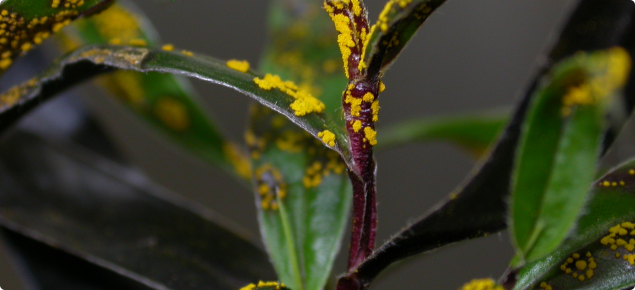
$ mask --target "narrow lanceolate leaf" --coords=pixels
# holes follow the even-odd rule
[[[0,74],[7,70],[12,64],[15,59],[26,53],[41,43],[51,35],[55,33],[75,19],[97,13],[112,4],[115,0],[51,0],[41,1],[19,0],[5,0],[0,5],[0,26],[2,26],[2,32],[0,35]]]
[[[363,50],[362,61],[359,65],[367,67],[368,75],[374,75],[381,71],[385,70],[398,56],[402,49],[404,48],[420,27],[436,9],[446,2],[446,0],[389,0],[380,14],[377,22],[372,26],[368,35],[365,39]]]
[[[254,171],[255,189],[261,233],[280,279],[291,289],[323,290],[340,247],[351,203],[351,188],[344,163],[336,152],[331,150],[277,113],[263,106],[254,104],[251,110],[248,130],[245,135],[250,150]],[[339,114],[341,88],[346,85],[336,42],[330,41],[336,34],[326,14],[322,12],[319,1],[300,0],[294,1],[280,1],[271,2],[269,23],[270,41],[261,65],[263,71],[276,74],[293,81],[312,92],[326,106],[325,113],[338,121],[338,128],[344,127]]]
[[[200,79],[232,88],[248,96],[283,115],[315,137],[325,130],[333,133],[332,139],[324,139],[327,145],[340,153],[350,165],[347,143],[343,141],[345,136],[340,127],[335,125],[331,118],[323,113],[324,108],[323,103],[305,91],[288,82],[283,82],[279,77],[271,75],[263,76],[250,70],[244,72],[228,67],[227,62],[181,50],[177,51],[166,51],[158,49],[102,45],[83,47],[65,56],[40,75],[12,89],[0,97],[0,130],[4,129],[34,106],[41,104],[43,100],[69,87],[94,76],[118,69],[140,72],[157,72],[183,75]],[[161,113],[166,121],[178,125],[188,118],[185,111],[180,109],[179,105],[174,106],[167,104]]]
[[[517,250],[518,263],[535,261],[556,249],[572,229],[586,202],[588,189],[596,173],[596,167],[601,148],[601,140],[605,130],[604,118],[611,103],[621,92],[630,72],[631,58],[628,52],[622,48],[613,48],[608,50],[578,54],[558,64],[551,75],[545,78],[531,105],[521,137],[513,177],[510,219],[512,236]]]
[[[537,289],[544,289],[540,285],[549,285],[554,290],[566,289],[613,290],[629,289],[635,286],[635,273],[632,269],[635,265],[635,212],[632,207],[635,202],[635,159],[617,167],[594,183],[591,189],[591,198],[573,233],[558,249],[549,255],[533,263],[528,264],[521,269],[517,276],[514,290]]]
[[[498,142],[490,153],[488,158],[476,167],[463,184],[420,219],[396,235],[377,250],[356,269],[355,274],[347,277],[351,282],[368,287],[381,271],[397,261],[450,244],[495,233],[506,228],[510,183],[513,161],[521,130],[530,102],[539,88],[539,81],[553,68],[554,64],[573,55],[579,51],[589,51],[608,48],[621,44],[632,54],[635,53],[634,31],[623,23],[630,21],[633,10],[633,3],[629,1],[615,0],[582,0],[573,11],[572,15],[560,33],[560,37],[554,47],[546,56],[547,61],[532,82]],[[618,132],[624,123],[623,119],[611,119],[611,124]],[[580,30],[579,27],[586,27],[600,22],[606,24],[593,30]],[[633,86],[635,82],[629,82],[625,101],[631,104],[634,95],[628,94],[628,88]],[[608,135],[603,146],[608,149],[614,139]],[[625,116],[631,113],[632,104],[624,109]]]
[[[487,112],[462,114],[425,118],[403,121],[381,128],[382,134],[378,136],[378,144],[376,148],[379,150],[387,150],[394,147],[416,143],[436,141],[444,141],[458,146],[477,156],[480,156],[485,153],[488,147],[494,143],[508,121],[510,113],[501,110]]]
[[[76,256],[50,246],[45,243],[8,230],[2,229],[3,242],[6,246],[7,251],[12,260],[16,261],[15,265],[27,289],[42,290],[68,289],[87,290],[103,290],[116,289],[147,290],[151,288],[139,282],[119,274],[111,270],[98,266]]]
[[[144,73],[125,71],[120,71],[100,77],[97,82],[137,115],[146,121],[161,133],[191,153],[245,180],[250,180],[250,173],[248,161],[240,148],[231,142],[226,140],[207,113],[192,87],[184,77],[154,72]],[[86,44],[113,44],[158,45],[159,40],[155,31],[148,20],[128,2],[125,6],[115,5],[95,16],[78,21],[61,33],[60,43],[70,50]],[[172,45],[165,45],[165,49],[173,49]]]
[[[150,182],[137,172],[117,164],[77,146],[57,141],[45,140],[30,134],[20,133],[4,140],[1,152],[0,181],[0,225],[12,231],[144,284],[152,289],[221,289],[234,290],[255,281],[275,278],[265,253],[252,244],[243,231],[228,230],[226,223],[213,213],[178,197],[172,193]]]

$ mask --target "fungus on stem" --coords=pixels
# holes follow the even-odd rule
[[[343,94],[342,102],[350,145],[351,154],[355,167],[349,169],[349,176],[353,185],[353,226],[349,252],[348,268],[350,276],[356,267],[367,257],[371,254],[374,248],[376,229],[376,192],[375,177],[376,167],[373,155],[373,146],[377,144],[374,124],[378,119],[379,104],[377,98],[380,91],[380,74],[367,75],[362,56],[366,39],[369,34],[369,28],[366,8],[360,0],[325,0],[324,7],[333,21],[338,32],[338,43],[342,54],[345,73],[350,82]],[[338,289],[355,289],[351,283],[346,283],[343,279],[338,282]]]

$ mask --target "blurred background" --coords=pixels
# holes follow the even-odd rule
[[[548,49],[550,36],[562,23],[575,0],[451,0],[440,8],[426,23],[384,78],[387,89],[381,96],[382,108],[378,131],[384,126],[403,119],[514,105],[537,68],[540,54]],[[132,163],[157,182],[185,196],[202,203],[218,213],[230,218],[255,235],[259,235],[253,195],[218,170],[185,154],[151,131],[121,106],[87,84],[70,92],[82,96],[107,127],[109,132]],[[267,0],[178,0],[172,1],[134,0],[147,14],[158,29],[164,42],[186,49],[224,59],[246,59],[256,65],[266,38],[265,27]],[[475,164],[475,160],[453,147],[440,143],[400,147],[378,155],[379,244],[424,213],[457,186]],[[498,235],[447,247],[430,254],[417,256],[388,271],[374,283],[371,289],[456,289],[473,278],[491,277],[499,278],[513,254],[507,232]],[[249,99],[229,89],[193,80],[195,87],[230,136],[242,141]],[[4,252],[0,252],[0,288],[11,290],[25,289],[16,278]],[[373,23],[386,0],[366,0]],[[627,157],[635,151],[626,147],[612,153],[607,164]],[[335,266],[336,273],[344,271],[345,259],[340,259]],[[23,78],[31,77],[36,71],[20,71]],[[1,88],[6,88],[15,83],[3,78]],[[8,74],[17,74],[20,68],[16,66]]]

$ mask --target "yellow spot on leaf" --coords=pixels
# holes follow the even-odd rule
[[[186,107],[180,102],[174,99],[170,98],[163,98],[159,100],[155,106],[155,113],[158,118],[168,127],[173,130],[177,131],[181,131],[186,130],[189,126],[190,122],[188,113]]]
[[[335,134],[328,130],[326,130],[319,133],[318,134],[318,138],[321,138],[324,143],[331,147],[335,146],[335,139],[336,141]]]
[[[226,64],[229,68],[242,72],[246,72],[250,69],[250,65],[249,62],[245,61],[237,60],[228,60]]]
[[[162,46],[162,50],[167,51],[173,51],[174,49],[174,45],[172,44],[165,44]]]
[[[489,279],[476,279],[462,286],[461,290],[504,290],[503,286],[497,285],[494,281],[494,280],[487,278]]]

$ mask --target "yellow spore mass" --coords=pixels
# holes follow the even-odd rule
[[[113,5],[113,6],[99,14],[96,15],[91,18],[95,23],[95,27],[101,36],[107,39],[117,39],[121,42],[119,44],[139,38],[141,34],[136,16],[131,13],[119,5]]]
[[[352,127],[355,133],[359,132],[361,130],[362,126],[362,122],[360,120],[356,120],[354,121],[353,122]]]
[[[155,106],[155,113],[158,119],[162,121],[166,126],[175,131],[181,131],[186,130],[189,126],[190,122],[189,115],[185,106],[178,101],[174,99],[166,97],[159,100]]]
[[[226,61],[227,68],[228,67],[237,71],[242,72],[246,72],[250,69],[250,65],[248,61],[231,59],[233,60]]]
[[[336,138],[335,139],[335,134],[328,130],[326,130],[319,133],[318,134],[318,138],[322,138],[320,139],[326,144],[331,147],[335,146],[335,142]]]
[[[577,62],[582,63],[588,63],[588,75],[584,82],[579,85],[570,88],[563,98],[563,103],[562,116],[568,116],[571,112],[571,108],[576,105],[590,105],[609,97],[624,86],[629,76],[632,64],[632,60],[630,54],[623,48],[617,46],[606,51],[595,53],[590,55],[582,54],[575,56]]]
[[[324,111],[325,107],[324,103],[323,103],[306,91],[299,88],[295,83],[288,81],[284,81],[277,75],[266,74],[264,78],[254,78],[254,83],[264,90],[268,90],[277,89],[294,98],[296,100],[289,106],[294,112],[296,116],[303,116],[312,113],[320,113]]]
[[[377,142],[376,138],[377,132],[371,128],[369,127],[365,127],[364,130],[365,138],[368,140],[369,144],[373,146],[377,144]]]
[[[227,143],[223,145],[223,150],[228,159],[234,167],[234,169],[238,175],[246,179],[251,179],[251,165],[248,159],[238,147],[236,144],[231,143]]]
[[[487,278],[489,279],[475,279],[468,283],[462,286],[461,290],[504,290],[503,286],[497,285],[494,281],[494,280]]]
[[[174,45],[172,44],[165,44],[162,46],[162,50],[167,51],[173,51],[174,49]]]

